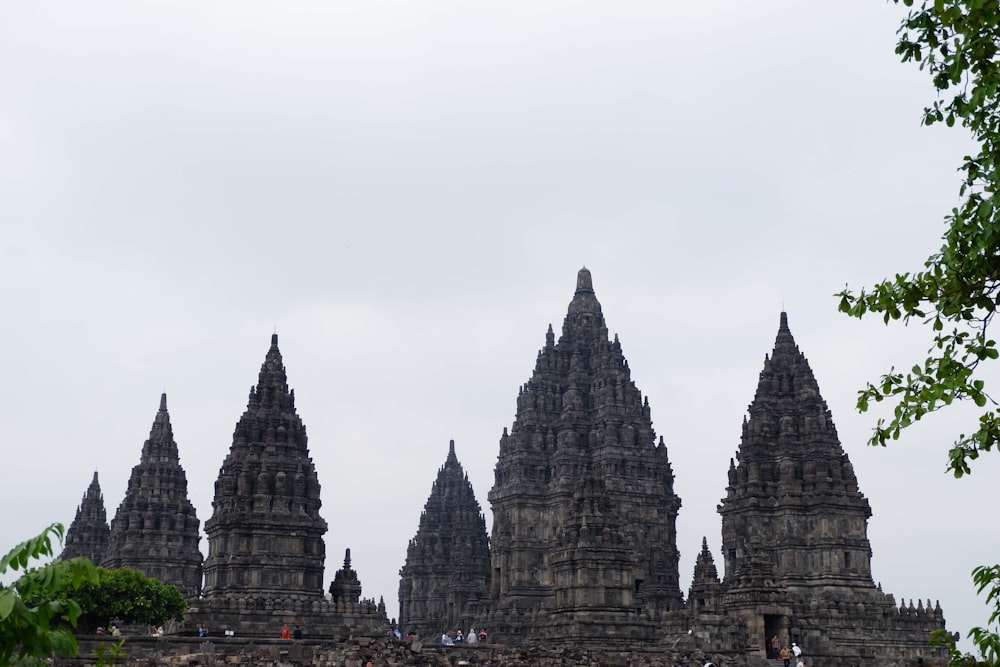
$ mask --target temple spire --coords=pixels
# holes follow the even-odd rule
[[[95,470],[92,480],[77,509],[75,517],[67,530],[64,546],[60,559],[67,560],[79,556],[83,556],[98,564],[102,561],[107,550],[109,539],[109,527],[107,522],[106,511],[97,472]]]
[[[202,569],[202,555],[199,550],[200,522],[188,497],[186,474],[181,466],[166,401],[166,394],[162,393],[147,441],[143,443],[139,463],[133,467],[124,498],[111,522],[109,544],[106,555],[101,564],[107,568],[129,567],[178,587],[186,598],[198,597],[201,589]]]
[[[416,535],[410,541],[401,575],[399,592],[400,624],[406,630],[429,636],[447,627],[468,627],[472,619],[481,618],[490,594],[490,552],[484,517],[469,480],[455,454],[455,445],[452,439],[445,463],[439,470],[421,515]]]
[[[295,408],[294,394],[288,387],[286,372],[277,342],[277,334],[272,334],[270,344],[245,410],[236,425],[229,453],[221,467],[215,488],[214,511],[205,528],[209,543],[209,555],[205,565],[205,598],[222,606],[238,597],[314,600],[322,598],[326,523],[320,515],[320,484],[308,450],[306,429]],[[285,537],[290,532],[296,533],[297,545],[292,549]],[[235,581],[246,581],[246,586],[236,586]],[[254,540],[245,539],[252,533]]]

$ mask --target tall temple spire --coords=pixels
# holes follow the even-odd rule
[[[440,469],[420,517],[417,533],[408,545],[406,560],[402,569],[399,589],[400,625],[407,631],[431,637],[444,628],[468,627],[484,611],[489,599],[490,583],[490,552],[484,516],[468,479],[455,453],[455,443],[452,439],[444,465]]]
[[[656,447],[649,407],[633,382],[619,340],[611,341],[589,269],[583,268],[577,274],[576,286],[557,344],[548,332],[531,377],[520,389],[513,428],[501,437],[495,484],[489,496],[494,512],[492,547],[492,595],[495,609],[544,610],[558,605],[551,567],[555,537],[564,519],[573,513],[579,489],[606,489],[609,503],[601,515],[623,517],[622,538],[628,563],[629,594],[620,596],[620,608],[635,613],[632,600],[652,611],[676,609],[683,603],[679,583],[675,522],[680,501],[673,490],[673,474],[665,447]],[[589,604],[573,591],[560,589],[578,610]],[[620,572],[618,551],[606,551],[610,570]],[[528,626],[511,627],[506,631],[523,635],[534,630]],[[560,568],[572,566],[572,561],[561,557]],[[604,601],[590,601],[607,612]]]
[[[104,502],[96,470],[92,480],[77,509],[76,514],[66,533],[64,547],[59,557],[64,560],[82,556],[98,564],[102,561],[107,550],[109,539],[109,529]]]
[[[753,559],[774,564],[774,577],[803,585],[871,585],[870,546],[867,537],[867,520],[871,515],[869,504],[859,490],[854,470],[840,443],[829,408],[821,396],[815,376],[791,334],[786,313],[782,312],[773,352],[766,358],[744,427],[739,452],[729,475],[730,483],[720,509],[723,519],[723,549],[726,559],[726,580],[731,583],[742,568],[749,572],[755,567]],[[837,521],[824,527],[820,522],[805,520],[811,514],[838,517]],[[819,561],[822,550],[837,552],[839,562]],[[777,534],[789,536],[778,541],[772,538]]]
[[[277,336],[273,334],[255,386],[250,391],[246,410],[237,422],[230,451],[220,469],[215,488],[212,517],[205,524],[210,549],[205,565],[205,597],[208,601],[246,597],[314,600],[322,598],[326,523],[320,516],[320,484],[308,451],[306,429],[295,408],[294,393],[289,387]],[[290,533],[296,536],[291,543],[287,537]]]
[[[149,437],[143,444],[139,463],[133,467],[124,498],[111,522],[109,546],[102,565],[109,568],[130,567],[169,584],[175,584],[187,598],[197,597],[201,591],[202,556],[199,550],[199,521],[188,497],[186,474],[181,466],[167,407],[166,394],[162,394]]]

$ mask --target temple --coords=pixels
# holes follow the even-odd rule
[[[399,571],[400,629],[426,638],[468,627],[486,628],[504,646],[617,652],[610,660],[585,663],[670,665],[698,660],[743,667],[761,664],[769,655],[769,638],[806,647],[810,667],[901,667],[946,659],[946,650],[928,646],[929,633],[946,628],[939,604],[897,601],[873,582],[867,527],[872,514],[806,357],[799,351],[782,312],[773,350],[765,358],[718,509],[721,517],[723,576],[704,537],[686,597],[680,588],[676,520],[681,506],[666,445],[652,428],[651,407],[634,383],[617,335],[610,337],[589,270],[581,269],[558,339],[550,324],[530,378],[518,391],[513,425],[502,433],[489,499],[495,520],[488,540],[484,515],[451,442]],[[349,549],[326,594],[323,590],[326,522],[320,515],[320,487],[275,334],[216,481],[212,516],[205,524],[209,548],[202,591],[197,529],[164,398],[110,531],[108,549],[100,547],[104,510],[96,475],[77,512],[64,553],[100,554],[107,567],[130,566],[179,586],[190,599],[189,619],[241,637],[271,636],[282,623],[302,626],[308,637],[335,638],[383,635],[389,625],[383,600],[365,599]],[[415,648],[412,663],[427,664]]]
[[[422,636],[435,636],[445,630],[466,629],[486,613],[490,591],[490,554],[485,519],[470,482],[456,456],[454,441],[450,441],[447,457],[439,471],[421,515],[416,536],[409,542],[405,563],[400,572],[399,602],[400,606],[399,624],[407,634],[412,632]]]
[[[195,510],[188,497],[187,480],[179,459],[178,448],[173,435],[165,394],[163,394],[148,439],[144,442],[139,463],[133,467],[124,498],[111,522],[108,549],[100,565],[109,568],[129,567],[178,587],[186,598],[195,598],[200,594],[202,575],[202,555],[199,550],[200,526]]]
[[[840,443],[832,417],[805,356],[799,350],[790,332],[786,313],[781,313],[774,349],[765,359],[748,417],[743,421],[740,448],[728,472],[729,483],[719,509],[722,519],[722,548],[725,564],[723,604],[730,620],[746,630],[750,645],[776,635],[807,646],[816,653],[842,656],[844,660],[874,657],[908,659],[924,654],[929,631],[945,627],[940,606],[897,607],[893,596],[885,594],[873,583],[867,523],[873,512],[861,491],[853,468]]]
[[[360,601],[360,583],[350,569],[349,554],[342,576],[353,576],[352,594],[331,604],[325,597],[323,588],[326,522],[320,515],[320,483],[307,446],[306,428],[296,411],[294,390],[289,389],[286,372],[275,333],[259,372],[257,384],[250,389],[247,407],[235,427],[231,448],[221,467],[216,483],[212,517],[205,523],[209,552],[204,565],[205,579],[203,597],[191,608],[190,615],[240,635],[269,635],[284,622],[302,625],[314,636],[334,636],[351,628],[382,623],[375,601]]]
[[[649,405],[633,382],[617,336],[611,341],[588,269],[581,269],[558,342],[550,325],[530,379],[520,388],[513,427],[501,437],[494,485],[488,496],[495,516],[491,544],[492,580],[490,626],[520,640],[584,633],[576,639],[607,643],[631,641],[648,629],[624,619],[639,610],[649,615],[682,608],[675,524],[681,501],[672,489],[674,479],[665,444],[654,437]],[[559,617],[551,626],[540,622],[540,614]]]
[[[98,479],[98,474],[95,470],[92,481],[77,509],[75,517],[66,532],[63,550],[59,557],[66,560],[76,557],[85,557],[98,564],[102,561],[107,551],[109,540],[109,529],[103,497]]]

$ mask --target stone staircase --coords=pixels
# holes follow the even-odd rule
[[[768,659],[767,661],[770,667],[784,667],[784,661],[781,659]],[[789,665],[794,667],[794,661]]]

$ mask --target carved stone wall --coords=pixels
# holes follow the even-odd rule
[[[110,534],[103,497],[98,479],[98,474],[95,470],[92,481],[84,495],[73,520],[66,532],[63,550],[60,555],[61,559],[68,560],[75,557],[85,557],[97,564],[101,563],[107,551]]]
[[[423,636],[432,636],[462,628],[467,630],[483,617],[489,600],[490,582],[490,554],[485,519],[468,478],[456,456],[454,441],[450,441],[446,461],[439,471],[421,515],[416,536],[408,544],[406,561],[400,572],[401,577],[399,593],[400,615],[399,623],[404,633],[414,632]]]
[[[841,445],[831,415],[806,358],[797,347],[782,312],[774,350],[766,357],[748,419],[744,420],[739,451],[730,466],[728,488],[719,510],[722,517],[722,546],[726,568],[723,601],[727,615],[747,627],[749,652],[763,655],[766,638],[776,634],[785,646],[794,641],[814,652],[841,656],[841,660],[890,657],[904,659],[940,654],[927,648],[928,632],[945,627],[940,606],[896,607],[894,599],[874,586],[871,570],[871,548],[867,535],[867,521],[873,512],[860,489],[852,466]]]
[[[205,599],[211,602],[220,599],[268,599],[322,601],[325,549],[323,538],[328,526],[318,513],[321,505],[319,480],[307,447],[306,429],[295,409],[294,390],[290,392],[276,334],[273,336],[255,387],[251,388],[247,408],[236,426],[230,451],[222,465],[216,482],[212,516],[206,523],[209,551],[205,564]]]
[[[129,567],[169,584],[176,585],[187,599],[198,596],[201,590],[202,570],[202,555],[199,549],[199,521],[188,497],[186,474],[180,464],[177,445],[174,438],[164,393],[148,438],[144,443],[139,463],[132,470],[125,496],[111,523],[108,549],[101,565],[108,568]]]
[[[620,598],[617,608],[640,606],[648,613],[681,608],[675,523],[680,501],[673,491],[673,474],[662,439],[656,444],[648,405],[633,382],[617,336],[610,341],[600,305],[595,296],[590,272],[584,268],[578,273],[577,286],[557,343],[551,325],[531,378],[520,389],[513,428],[502,435],[494,485],[489,495],[493,510],[491,624],[500,623],[505,633],[522,638],[545,633],[544,626],[532,620],[538,612],[553,612],[595,621],[605,615],[611,599]],[[579,540],[582,536],[566,536],[566,527],[574,524],[581,484],[599,486],[603,513],[620,523],[609,544],[587,543],[591,559],[570,559],[565,540]],[[584,583],[608,570],[610,586],[592,590]],[[583,584],[568,586],[555,580],[554,557],[563,581],[578,580]],[[618,634],[614,618],[602,624],[610,636]],[[601,622],[587,629],[602,637]]]

